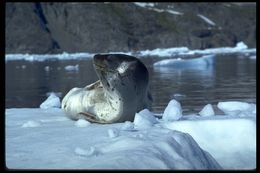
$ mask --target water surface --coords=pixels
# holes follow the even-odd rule
[[[145,57],[141,59],[147,67],[150,73],[150,83],[152,95],[154,100],[153,105],[153,111],[157,113],[162,113],[169,101],[174,98],[181,102],[184,113],[196,113],[202,109],[208,103],[215,105],[220,101],[229,101],[233,100],[254,103],[256,102],[256,61],[242,55],[233,54],[229,55],[219,55],[215,58],[215,62],[212,66],[183,69],[178,69],[170,67],[153,67],[153,63],[163,58],[155,57]],[[60,93],[62,98],[72,87],[84,87],[89,84],[96,81],[97,77],[92,65],[92,59],[87,59],[83,60],[50,60],[42,62],[30,62],[21,60],[17,61],[6,61],[6,108],[38,107],[47,97],[47,92],[56,92]],[[68,65],[76,65],[79,64],[79,71],[68,71],[63,68]]]

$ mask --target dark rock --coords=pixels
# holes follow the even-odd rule
[[[95,53],[115,51],[135,51],[139,50],[161,48],[185,46],[194,49],[201,49],[214,47],[233,46],[239,41],[243,41],[250,47],[256,47],[256,5],[252,3],[156,3],[154,7],[143,8],[132,3],[6,3],[6,53],[59,53],[64,51],[69,52],[91,52]],[[183,13],[183,15],[177,15],[166,12],[157,12],[156,9],[173,10]],[[198,16],[198,14],[205,16],[214,22],[216,25],[210,25]]]

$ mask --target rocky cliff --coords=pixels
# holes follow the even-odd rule
[[[243,41],[250,47],[256,47],[256,4],[252,3],[149,3],[134,3],[130,2],[128,3],[6,3],[6,45],[5,49],[6,53],[33,53],[42,54],[46,53],[75,52],[90,52],[95,53],[99,52],[122,51],[132,51],[148,49],[174,47],[184,46],[194,49],[198,49],[227,46],[234,46],[238,41]]]

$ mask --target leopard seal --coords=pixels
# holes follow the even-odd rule
[[[74,120],[82,119],[82,118],[95,123],[112,123],[128,121],[133,121],[136,112],[138,112],[146,108],[151,110],[152,98],[149,89],[149,73],[146,67],[138,58],[123,54],[96,54],[93,58],[93,65],[99,80],[83,88],[73,88],[66,94],[62,101],[62,108],[68,117]]]

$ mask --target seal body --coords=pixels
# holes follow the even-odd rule
[[[99,80],[94,83],[89,85],[84,88],[72,88],[62,100],[62,108],[70,118],[76,120],[82,118],[87,119],[88,121],[100,123],[109,123],[129,121],[133,121],[136,112],[146,108],[151,109],[152,98],[149,89],[149,74],[147,69],[141,61],[135,57],[122,54],[96,54],[93,59],[93,64]]]

